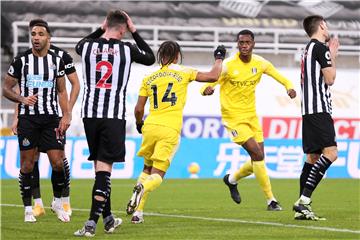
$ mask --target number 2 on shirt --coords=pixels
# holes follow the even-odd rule
[[[99,81],[97,82],[96,87],[96,88],[100,88],[111,89],[112,83],[106,83],[106,82],[112,74],[112,65],[110,62],[106,61],[101,61],[96,64],[96,70],[97,72],[101,72],[101,68],[104,67],[106,68],[106,72],[105,73]]]
[[[163,97],[162,98],[162,102],[170,102],[171,104],[171,106],[174,106],[176,104],[177,98],[175,92],[171,92],[172,86],[173,88],[173,83],[169,83]],[[151,85],[151,89],[153,90],[154,104],[154,109],[157,109],[158,107],[158,98],[157,86],[155,85]],[[170,98],[169,96],[170,94]]]

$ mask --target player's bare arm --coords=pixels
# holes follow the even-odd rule
[[[18,119],[18,108],[19,104],[17,104],[19,103],[15,104],[14,109],[14,114],[13,121],[11,125],[11,129],[14,135],[17,135],[17,131]],[[18,85],[16,85],[14,89],[18,94],[20,94],[20,90]]]
[[[67,75],[68,78],[71,84],[71,89],[69,103],[69,111],[72,112],[73,107],[75,104],[79,94],[80,90],[80,83],[76,72],[74,72],[72,73]]]
[[[59,100],[59,104],[62,111],[63,116],[60,121],[59,124],[58,131],[59,129],[60,134],[65,134],[66,130],[69,128],[71,120],[71,113],[69,110],[68,94],[67,94],[65,81],[65,77],[61,77],[57,78],[57,88]]]
[[[34,105],[37,101],[37,94],[31,96],[25,97],[22,96],[14,90],[14,88],[18,83],[18,79],[15,78],[7,74],[5,77],[4,83],[3,86],[3,95],[10,100],[17,103],[22,103],[28,106],[30,106]]]
[[[219,77],[221,73],[222,67],[222,62],[225,57],[226,53],[226,50],[224,46],[223,45],[219,45],[214,52],[215,63],[214,64],[212,68],[209,72],[198,72],[197,76],[196,77],[196,81],[203,82],[216,82]]]
[[[138,99],[137,103],[135,107],[134,113],[136,121],[136,127],[138,132],[141,133],[142,133],[141,128],[142,130],[143,122],[144,111],[145,105],[146,103],[148,98],[144,96],[139,96]]]
[[[331,67],[323,68],[322,71],[324,78],[325,83],[330,86],[333,85],[336,77],[336,59],[339,47],[339,42],[337,38],[331,38],[328,43],[330,52],[331,63]]]

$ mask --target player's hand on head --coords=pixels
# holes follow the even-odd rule
[[[209,86],[204,90],[203,94],[206,95],[212,95],[213,94],[215,89],[213,87]]]
[[[127,24],[128,30],[132,33],[134,33],[136,30],[134,23],[133,24],[132,20],[128,14],[124,11],[122,11],[127,18]]]
[[[142,134],[142,128],[144,124],[144,123],[142,120],[140,123],[136,123],[136,128],[139,134]]]
[[[293,89],[289,89],[287,92],[288,96],[292,99],[296,97],[296,91]]]
[[[214,54],[215,61],[217,59],[221,59],[223,60],[225,58],[226,54],[226,49],[224,45],[220,45],[215,49]]]
[[[107,19],[105,18],[101,26],[101,29],[104,31],[106,31],[107,27]]]

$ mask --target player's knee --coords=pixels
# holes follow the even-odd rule
[[[63,162],[62,160],[58,161],[55,161],[52,166],[53,170],[56,171],[62,171],[63,169],[63,165],[64,167]]]
[[[325,157],[326,157],[332,162],[334,162],[338,157],[338,151],[336,150],[332,150],[334,151],[330,151],[325,154],[324,153]]]
[[[96,189],[94,195],[94,199],[98,201],[102,202],[106,201],[108,195],[106,191],[102,191],[101,189]]]
[[[26,173],[31,173],[33,170],[34,165],[29,162],[23,162],[23,164],[21,166],[21,172]]]
[[[254,152],[250,155],[252,160],[255,161],[260,161],[264,160],[264,153],[261,151],[257,151],[255,152]]]

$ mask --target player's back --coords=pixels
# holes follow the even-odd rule
[[[190,82],[196,78],[197,73],[194,69],[175,64],[164,66],[144,79],[140,91],[140,96],[147,96],[150,100],[150,112],[145,121],[145,124],[156,124],[170,127],[180,132],[182,124],[183,109],[186,103],[187,87]]]

